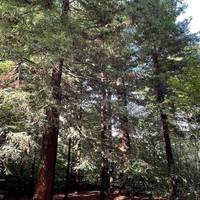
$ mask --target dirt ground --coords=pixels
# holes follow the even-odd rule
[[[98,200],[99,198],[99,193],[97,192],[86,192],[82,193],[70,193],[69,196],[69,200]],[[106,200],[167,200],[167,198],[158,197],[154,198],[144,197],[139,197],[129,198],[123,195],[122,195],[113,194],[106,198]],[[54,196],[54,200],[63,200],[64,198],[64,194],[55,194]],[[18,200],[32,200],[28,198],[24,196],[25,197],[22,197]],[[16,198],[12,197],[11,197],[7,199],[10,200],[16,200]]]

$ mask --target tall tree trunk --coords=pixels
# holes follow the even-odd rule
[[[127,153],[130,148],[130,141],[128,125],[127,100],[127,92],[126,90],[124,78],[119,78],[117,82],[118,103],[119,109],[119,149],[123,154],[123,162],[126,162],[128,158],[127,155]]]
[[[75,179],[77,180],[75,180],[76,186],[76,191],[79,192],[79,186],[80,182],[79,184],[80,180],[80,170],[78,169],[76,169],[76,175]],[[81,157],[81,152],[80,143],[79,143],[77,148],[76,151],[76,161],[79,165]]]
[[[106,183],[106,191],[109,195],[111,191],[112,190],[113,178],[112,167],[111,169],[112,157],[113,146],[112,137],[112,110],[111,99],[112,93],[110,89],[108,89],[107,94],[107,115],[106,113],[107,119],[107,132],[108,154],[108,165]]]
[[[65,195],[64,200],[67,200],[68,198],[69,189],[70,179],[70,172],[71,158],[71,138],[69,138],[68,146],[68,150],[67,163],[68,161],[67,168],[66,180],[66,184]]]
[[[101,157],[102,155],[101,169],[100,178],[101,176],[100,193],[100,200],[104,200],[106,195],[109,191],[110,184],[109,183],[110,179],[109,172],[109,163],[108,159],[110,151],[108,145],[110,145],[111,131],[111,103],[110,105],[111,97],[111,92],[110,90],[106,88],[105,76],[104,73],[101,73],[101,93],[102,97],[101,102],[101,111],[100,109],[101,117]]]
[[[155,70],[155,73],[157,77],[156,86],[157,100],[159,104],[159,109],[161,122],[162,126],[162,130],[165,143],[166,157],[167,157],[168,167],[169,171],[171,171],[173,167],[174,163],[174,162],[171,145],[169,134],[168,118],[163,105],[165,98],[165,89],[166,91],[165,85],[165,81],[163,76],[162,78],[162,73],[161,68],[159,64],[158,58],[157,54],[154,54],[153,57],[154,66]]]
[[[106,179],[106,172],[107,174],[106,165],[107,165],[106,162],[105,151],[106,133],[107,129],[106,118],[106,91],[104,81],[104,77],[102,73],[102,96],[101,111],[101,157],[102,155],[101,167],[100,180],[101,178],[100,191],[100,200],[104,200],[105,198]]]
[[[39,169],[37,183],[34,194],[33,199],[36,200],[53,200],[53,191],[55,172],[55,168],[57,152],[58,139],[59,129],[59,115],[60,117],[59,107],[61,104],[61,100],[62,92],[61,85],[63,65],[63,60],[61,57],[58,66],[54,66],[52,74],[50,86],[52,90],[52,95],[53,103],[46,108],[46,121],[45,130],[43,135],[42,144],[41,155]],[[47,9],[53,9],[53,0],[44,0],[45,5]],[[70,8],[65,5],[69,4],[69,0],[63,0],[63,4],[62,7],[64,12],[67,12]]]
[[[62,96],[61,87],[61,81],[63,64],[63,60],[61,58],[58,66],[54,66],[54,68],[52,74],[51,86],[52,90],[52,97],[54,102],[46,108],[46,120],[45,131],[43,135],[42,144],[41,155],[38,176],[37,183],[34,196],[33,199],[36,200],[51,200],[53,197],[53,190],[55,171],[56,158],[57,152],[57,148],[59,128],[59,107],[61,103],[61,94]]]
[[[157,53],[153,54],[153,62],[155,70],[155,75],[157,76],[156,85],[157,100],[159,104],[159,110],[161,123],[162,129],[165,145],[166,156],[168,165],[168,169],[171,181],[172,190],[170,196],[170,200],[174,200],[176,197],[177,186],[175,176],[173,175],[174,171],[174,161],[171,144],[170,140],[169,131],[168,117],[166,113],[166,111],[163,104],[164,103],[166,90],[165,84],[165,80],[163,76],[163,71],[162,73],[161,67],[159,63],[159,59]]]
[[[82,120],[82,112],[83,110],[81,105],[79,105],[77,109],[78,109],[77,116],[77,120],[76,118],[77,122],[78,128],[80,131],[81,134],[82,126],[81,122]],[[79,192],[80,176],[80,171],[81,170],[77,169],[75,171],[75,188],[77,192]],[[81,156],[81,145],[80,141],[77,142],[76,155],[76,163],[79,164],[80,164]]]

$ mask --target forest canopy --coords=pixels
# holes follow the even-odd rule
[[[52,200],[54,193],[64,194],[64,199],[71,199],[70,192],[98,191],[98,199],[104,200],[116,193],[126,195],[128,199],[137,196],[161,197],[172,200],[193,200],[200,198],[200,68],[199,34],[191,34],[188,27],[190,20],[177,21],[178,17],[184,12],[187,6],[181,0],[1,0],[0,5],[0,199],[8,199],[12,196],[18,199],[24,195],[35,200]]]

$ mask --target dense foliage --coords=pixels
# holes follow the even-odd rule
[[[74,0],[70,1],[50,0],[1,0],[0,5],[0,160],[0,175],[3,194],[15,192],[16,196],[28,192],[31,197],[36,186],[35,195],[39,191],[42,157],[48,149],[46,138],[59,131],[57,151],[56,167],[52,166],[55,176],[54,190],[62,192],[69,190],[99,190],[104,193],[116,190],[129,194],[133,194],[146,192],[155,195],[167,195],[172,199],[186,199],[190,200],[200,198],[200,124],[200,72],[198,36],[189,32],[187,19],[181,22],[177,21],[177,17],[185,10],[186,5],[177,0]],[[53,139],[52,144],[57,145],[57,140]],[[47,175],[54,177],[53,172]],[[42,200],[51,200],[47,198]]]

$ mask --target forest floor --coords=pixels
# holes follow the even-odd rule
[[[69,200],[98,200],[99,198],[99,193],[97,192],[83,192],[81,193],[69,193]],[[111,195],[104,200],[167,200],[167,198],[157,197],[153,198],[147,197],[136,197],[132,198],[124,196],[124,195],[113,194]],[[64,194],[55,194],[54,196],[54,200],[63,200],[64,198]],[[24,197],[19,198],[19,200],[31,200],[31,199],[24,196]],[[16,200],[16,198],[12,197],[11,197],[7,199],[10,200]]]

